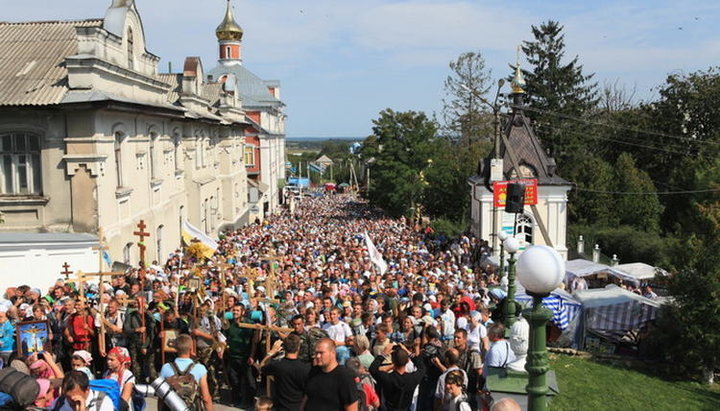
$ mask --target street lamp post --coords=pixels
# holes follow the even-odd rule
[[[526,388],[528,396],[528,407],[530,411],[546,410],[548,389],[546,374],[550,370],[546,346],[546,324],[552,317],[552,312],[542,305],[542,299],[550,294],[562,281],[565,271],[565,264],[563,258],[551,247],[537,245],[529,248],[520,256],[517,269],[518,279],[529,295],[533,296],[533,307],[524,311],[523,315],[528,321],[530,325],[530,334],[528,358],[525,368],[529,373],[528,384]]]
[[[504,270],[504,247],[503,243],[508,237],[508,233],[504,231],[497,232],[497,236],[500,241],[499,265],[499,269],[500,275],[501,277],[505,275]]]
[[[505,326],[507,331],[509,332],[516,319],[515,291],[516,291],[515,279],[516,273],[516,262],[515,255],[520,247],[519,241],[514,237],[507,237],[503,242],[504,249],[507,250],[510,255],[508,262],[508,287],[504,310],[505,314]]]

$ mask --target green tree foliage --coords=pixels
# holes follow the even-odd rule
[[[615,200],[610,203],[617,214],[618,222],[622,225],[629,225],[648,232],[658,232],[662,210],[657,194],[618,195]],[[629,193],[655,193],[656,189],[647,172],[641,170],[636,167],[635,161],[629,153],[623,153],[618,158],[615,165],[616,192]]]
[[[474,142],[489,139],[492,135],[492,119],[487,114],[488,108],[484,97],[489,90],[490,70],[486,68],[484,59],[479,51],[462,53],[457,59],[448,63],[451,73],[444,82],[445,94],[442,114],[445,127],[452,139],[467,147]]]
[[[563,28],[558,22],[551,20],[531,28],[534,40],[523,42],[522,50],[532,68],[524,72],[527,84],[526,90],[528,94],[530,107],[529,116],[536,122],[536,130],[544,145],[558,161],[559,169],[562,172],[573,156],[586,150],[588,141],[583,138],[582,129],[578,123],[568,118],[583,116],[596,106],[598,101],[596,83],[591,81],[594,74],[585,75],[577,55],[567,63],[563,62],[565,47]]]
[[[614,207],[607,206],[613,203],[613,195],[596,191],[612,191],[614,187],[614,174],[612,165],[597,156],[585,155],[578,158],[567,167],[569,174],[573,175],[578,188],[569,193],[569,218],[571,222],[579,224],[592,224],[600,226],[609,226],[616,225],[618,221],[617,214]],[[585,191],[585,189],[594,191]]]
[[[720,69],[716,67],[705,71],[700,71],[688,74],[671,74],[659,90],[660,100],[644,105],[643,110],[648,117],[651,128],[659,132],[644,136],[646,143],[659,148],[652,151],[639,151],[636,156],[639,162],[649,173],[652,179],[663,188],[693,190],[698,186],[697,176],[715,166],[714,162],[720,153],[720,107],[717,103],[720,99]],[[693,196],[668,196],[665,200],[666,211],[663,219],[666,223],[664,230],[677,233],[691,233],[703,228],[696,224],[690,224],[694,219]]]
[[[362,153],[364,158],[375,158],[371,165],[371,180],[369,198],[371,203],[382,208],[392,216],[410,215],[416,204],[422,202],[427,183],[425,177],[426,169],[432,165],[433,145],[436,140],[437,125],[428,119],[424,113],[411,111],[405,112],[395,112],[389,108],[380,113],[379,118],[373,120],[373,138],[366,139]]]
[[[712,382],[713,371],[720,363],[720,262],[719,253],[713,252],[719,245],[717,238],[708,237],[704,239],[692,237],[686,246],[686,265],[670,278],[669,290],[674,299],[663,307],[659,322],[659,335],[665,356],[677,367],[675,371],[676,375],[701,376],[707,383]]]
[[[491,142],[475,143],[469,148],[460,144],[456,144],[446,139],[438,139],[434,144],[432,160],[432,166],[426,169],[425,178],[428,184],[428,188],[425,192],[423,204],[427,215],[434,217],[443,217],[460,223],[468,213],[470,202],[470,190],[467,182],[468,178],[476,173],[478,160],[485,157],[493,147]]]

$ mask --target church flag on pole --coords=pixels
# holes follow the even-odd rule
[[[382,276],[386,272],[388,267],[381,253],[379,252],[370,238],[367,232],[364,232],[366,244],[371,262],[376,265]]]
[[[192,244],[193,239],[197,239],[203,246],[203,255],[207,258],[211,258],[218,246],[217,242],[208,236],[203,232],[190,224],[186,219],[183,223],[182,233],[183,241],[188,245]]]

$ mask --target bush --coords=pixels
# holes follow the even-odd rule
[[[459,237],[462,233],[466,232],[468,227],[468,222],[466,217],[463,217],[460,221],[455,221],[448,219],[444,218],[440,218],[432,220],[431,226],[434,231],[436,235],[444,235],[449,238],[455,238]]]
[[[680,253],[682,249],[680,241],[673,237],[665,237],[657,233],[640,230],[629,226],[607,227],[573,225],[568,228],[569,242],[568,247],[572,249],[576,247],[578,235],[584,236],[586,255],[590,255],[595,244],[599,245],[603,254],[610,256],[616,253],[621,263],[642,262],[667,269],[677,267]]]

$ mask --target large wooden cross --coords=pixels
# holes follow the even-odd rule
[[[64,269],[65,270],[60,273],[65,275],[65,280],[68,280],[70,274],[73,274],[73,271],[69,271],[70,266],[66,261],[62,266]]]
[[[147,228],[146,223],[145,225],[144,220],[140,220],[137,226],[140,230],[132,233],[140,238],[137,244],[139,248],[140,252],[140,262],[143,268],[145,266],[145,256],[146,246],[144,242],[145,237],[150,237],[149,233],[145,232],[145,228]]]

